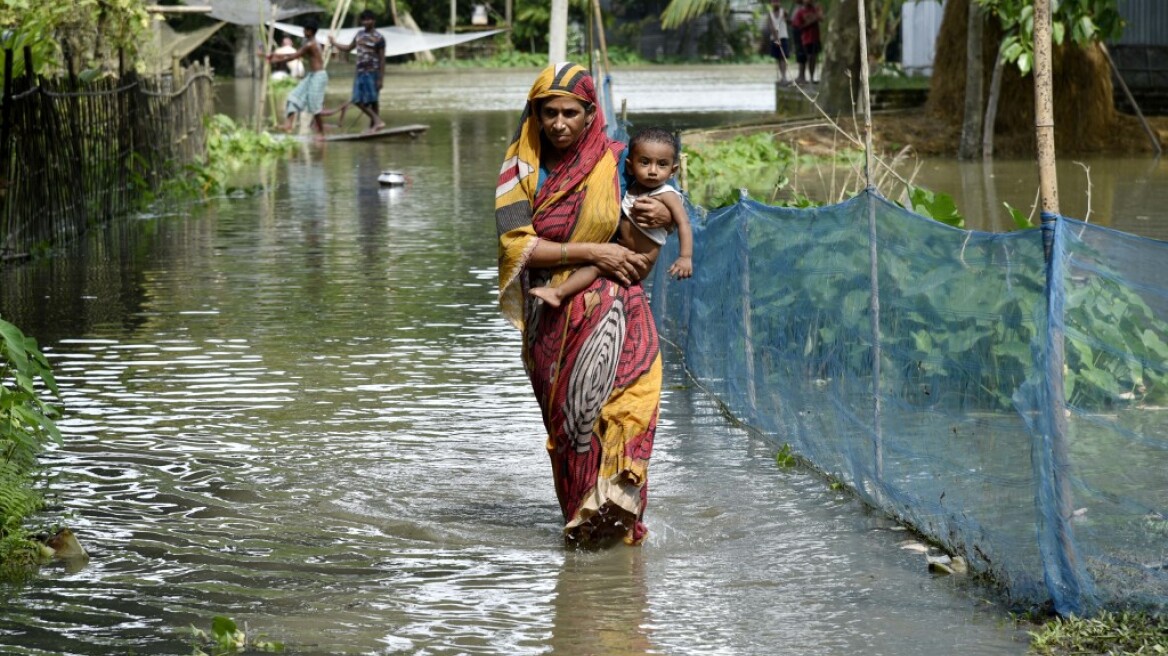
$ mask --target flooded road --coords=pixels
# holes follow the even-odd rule
[[[417,140],[314,146],[238,180],[263,183],[265,190],[113,223],[60,256],[0,271],[0,314],[40,339],[56,369],[67,409],[64,446],[49,453],[51,517],[72,526],[92,553],[90,566],[74,573],[57,566],[7,600],[0,626],[4,654],[187,654],[184,628],[225,614],[300,654],[883,654],[891,656],[1024,654],[1027,638],[1010,620],[995,593],[968,579],[931,577],[920,554],[897,548],[907,535],[813,475],[775,466],[778,444],[736,428],[686,377],[675,353],[669,351],[647,520],[651,532],[645,547],[593,553],[564,551],[539,414],[519,360],[519,340],[497,314],[493,194],[498,163],[519,111],[495,106],[485,91],[454,106],[388,106],[391,123],[425,122],[431,130]],[[406,172],[405,188],[379,189],[375,177],[384,168]],[[496,90],[510,102],[525,95],[529,74],[517,89]],[[677,123],[713,120],[700,107]]]

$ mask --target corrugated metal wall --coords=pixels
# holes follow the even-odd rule
[[[1121,44],[1144,45],[1168,45],[1168,0],[1119,0],[1118,7],[1121,14],[1126,22],[1124,33],[1117,43]]]

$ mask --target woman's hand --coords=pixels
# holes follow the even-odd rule
[[[615,280],[624,285],[628,285],[635,281],[640,280],[642,269],[648,270],[649,266],[644,266],[645,257],[618,244],[612,243],[604,243],[602,244],[593,244],[591,261],[600,271],[602,276]]]
[[[672,222],[672,216],[667,206],[659,199],[652,197],[641,197],[636,199],[630,213],[630,218],[643,228],[660,228],[669,226]]]

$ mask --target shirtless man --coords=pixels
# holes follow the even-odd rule
[[[282,129],[287,132],[292,132],[295,118],[300,112],[309,112],[312,116],[312,124],[319,140],[324,138],[324,126],[321,116],[328,79],[327,73],[324,69],[323,54],[316,40],[317,22],[309,20],[303,25],[304,35],[304,44],[294,53],[277,55],[273,53],[267,56],[268,61],[274,64],[304,58],[308,60],[308,73],[293,90],[289,95],[286,104],[286,118]]]

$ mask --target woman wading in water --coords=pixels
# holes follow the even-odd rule
[[[618,227],[625,184],[622,173],[625,145],[606,136],[592,78],[583,67],[567,63],[547,67],[532,86],[522,117],[501,169],[496,195],[501,312],[523,332],[522,358],[543,415],[556,490],[565,523],[565,543],[587,547],[604,546],[621,540],[639,545],[648,533],[642,521],[647,497],[648,466],[657,422],[662,372],[657,336],[646,296],[639,282],[653,266],[651,259],[612,242]],[[561,283],[577,267],[590,264],[599,268],[603,276],[555,309],[527,294],[530,287]],[[639,201],[632,216],[648,228],[669,224],[670,214],[660,201],[648,198]]]

